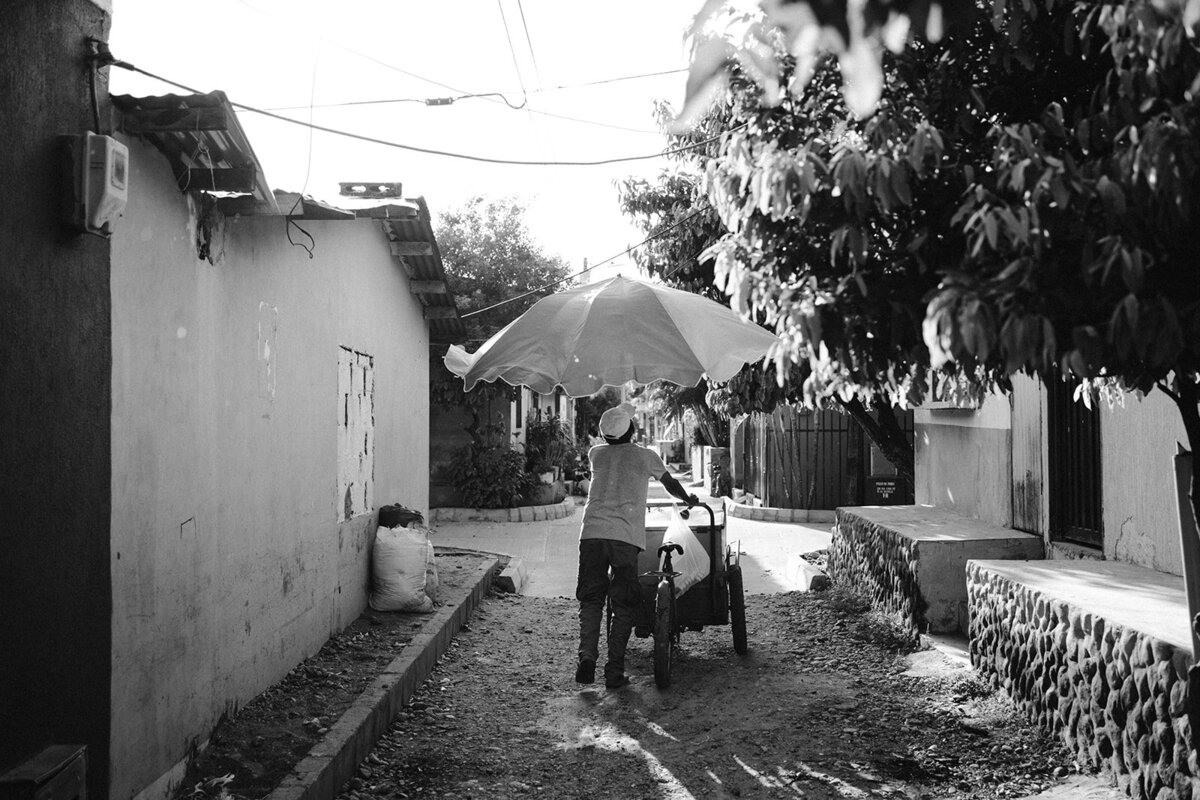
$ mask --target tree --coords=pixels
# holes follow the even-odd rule
[[[546,255],[536,243],[524,221],[525,207],[514,198],[490,199],[476,196],[459,207],[440,214],[435,235],[450,286],[466,319],[469,338],[479,345],[542,297],[555,291],[554,283],[567,277],[568,269],[563,259]],[[508,454],[512,444],[506,435],[507,414],[514,388],[502,383],[480,383],[470,392],[464,392],[462,381],[447,370],[442,362],[446,348],[431,348],[431,399],[437,408],[463,407],[470,416],[466,428],[472,443],[452,461],[438,477],[457,476],[459,483],[482,482],[506,487],[500,495],[479,495],[494,503],[499,496],[503,505],[518,501],[529,487],[516,465],[523,465],[523,457],[514,461]],[[510,302],[503,302],[528,293],[527,297]]]
[[[486,198],[476,196],[457,208],[442,213],[438,220],[436,237],[451,288],[458,300],[460,310],[467,319],[468,332],[472,339],[482,342],[520,315],[542,297],[551,294],[568,274],[568,266],[561,257],[546,255],[535,241],[525,222],[526,207],[515,198]],[[541,287],[549,287],[495,308],[490,307]]]
[[[712,401],[732,411],[772,410],[780,402],[795,402],[810,408],[836,404],[852,416],[911,485],[913,478],[913,450],[892,409],[909,401],[908,371],[896,373],[893,364],[921,350],[920,316],[904,305],[903,298],[918,299],[935,285],[935,276],[919,273],[902,237],[914,235],[925,212],[918,206],[901,215],[901,197],[910,197],[908,165],[860,155],[871,142],[895,136],[904,118],[904,108],[857,131],[847,126],[833,64],[822,64],[806,98],[786,101],[773,109],[761,109],[754,86],[738,71],[714,112],[701,119],[675,147],[728,130],[724,144],[692,152],[680,169],[662,175],[656,184],[631,180],[622,185],[623,207],[651,233],[668,229],[642,256],[643,267],[670,280],[678,273],[687,287],[695,283],[726,288],[743,313],[756,314],[779,331],[788,345],[772,373],[778,383],[762,379],[761,368],[750,368],[712,393]],[[833,166],[845,176],[857,169],[861,174],[844,198],[820,195],[817,184],[832,177]],[[791,324],[798,315],[829,335],[827,351],[807,347]],[[891,250],[866,259],[866,240],[872,233],[892,239]],[[730,262],[755,263],[753,280],[747,270],[729,284]],[[792,208],[789,193],[808,185],[808,198]],[[827,258],[832,249],[841,261],[853,261],[852,275]],[[868,196],[882,186],[887,190],[878,206]],[[749,300],[758,291],[771,301]],[[940,141],[930,140],[930,150],[941,147]],[[786,282],[797,284],[789,295]]]
[[[1195,46],[1200,3],[1138,0],[1068,5],[1054,0],[981,0],[977,3],[786,3],[776,0],[765,5],[790,56],[763,50],[773,42],[769,29],[698,49],[691,89],[725,74],[729,57],[750,65],[768,102],[809,106],[829,91],[816,64],[822,41],[838,56],[841,74],[833,77],[851,106],[842,130],[801,116],[802,128],[731,134],[708,188],[730,231],[719,247],[717,277],[741,306],[769,313],[791,337],[790,359],[809,357],[821,391],[922,391],[927,368],[941,385],[1006,388],[1011,374],[1028,373],[1049,381],[1077,378],[1085,403],[1102,393],[1163,391],[1179,409],[1193,454],[1200,445],[1200,224],[1200,53]],[[903,315],[920,317],[924,350],[882,350],[865,357],[855,315],[828,280],[857,283],[863,296],[884,294],[888,275],[921,281],[918,294],[893,283]],[[829,269],[808,270],[797,280],[778,253],[785,241],[770,237],[772,222],[811,230],[810,209],[837,196],[845,203],[851,222],[831,234]],[[1193,534],[1183,542],[1193,619],[1200,609],[1200,545]],[[1200,476],[1192,469],[1190,495],[1193,533],[1200,501]],[[892,371],[884,382],[863,383],[863,366]],[[942,9],[958,31],[940,42]],[[904,221],[879,219],[890,203]],[[777,85],[791,77],[788,96],[779,100]]]

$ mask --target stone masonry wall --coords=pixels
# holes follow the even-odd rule
[[[915,636],[919,632],[925,605],[921,599],[917,577],[917,543],[891,530],[843,509],[837,509],[828,564],[829,579],[836,584],[854,585],[868,594],[877,609],[897,614]]]
[[[973,562],[967,568],[971,658],[974,666],[988,679],[1005,690],[1036,724],[1060,736],[1082,764],[1107,769],[1121,788],[1136,800],[1200,800],[1200,775],[1186,711],[1188,653],[1148,635],[1110,624],[1104,619],[997,574]]]

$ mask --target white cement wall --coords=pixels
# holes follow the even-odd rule
[[[288,243],[280,216],[228,220],[217,265],[196,258],[194,217],[161,155],[143,143],[131,142],[130,202],[113,238],[113,487],[112,558],[113,607],[111,797],[126,798],[153,784],[155,792],[169,788],[160,778],[206,737],[217,720],[268,687],[358,614],[364,606],[373,511],[339,523],[337,422],[339,346],[374,356],[374,496],[377,504],[400,502],[428,514],[428,334],[420,309],[377,221],[303,222],[316,241],[314,258]]]
[[[1011,526],[1012,519],[1011,412],[1008,398],[1002,395],[989,395],[979,410],[917,408],[914,412],[915,436],[915,501],[917,505],[930,505],[953,510],[968,517],[1004,527]]]
[[[1175,494],[1173,459],[1177,442],[1186,442],[1186,435],[1177,409],[1170,399],[1157,390],[1140,401],[1134,395],[1127,396],[1124,405],[1109,409],[1102,404],[1100,414],[1100,433],[1102,457],[1102,515],[1104,530],[1104,551],[1106,558],[1127,562],[1176,575],[1182,575],[1182,562]]]

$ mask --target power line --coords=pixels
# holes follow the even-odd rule
[[[465,99],[486,99],[492,97],[500,97],[504,103],[514,110],[524,109],[529,113],[578,123],[642,134],[661,135],[660,131],[624,126],[593,120],[586,119],[530,108],[525,105],[514,105],[503,93],[495,92],[470,94],[453,97],[425,98],[396,98],[317,104],[312,108],[324,108],[347,107],[401,103],[414,103],[430,106],[448,106]],[[265,110],[274,111],[306,110],[310,106],[269,107]],[[530,94],[537,92],[533,89]]]
[[[504,92],[489,92],[485,93],[464,94],[451,98],[388,98],[315,104],[313,108],[328,108],[399,103],[419,103],[427,105],[449,104],[438,102],[448,99],[452,102],[457,100],[495,96],[504,96]],[[687,68],[675,69],[629,75],[572,84],[564,84],[527,90],[531,95],[564,90],[570,90],[663,76],[687,73]],[[280,111],[307,109],[308,105],[301,106],[271,107],[267,110]],[[542,111],[533,112],[555,116]],[[566,119],[576,119],[569,117],[562,117]]]
[[[504,12],[502,0],[497,0],[497,4],[500,14],[507,42],[514,65],[514,70],[523,95],[527,100],[528,95],[513,43],[505,12]]]
[[[339,41],[321,36],[316,36],[320,40],[327,41],[339,48],[385,68],[432,85],[440,87],[456,93],[464,93],[464,90],[406,70],[348,46]],[[266,11],[244,0],[236,0],[241,4],[263,16],[278,18],[279,15]]]
[[[528,50],[533,64],[538,81],[540,87],[542,84],[542,78],[528,27],[522,2],[521,0],[517,0],[517,4],[520,15]]]
[[[277,114],[269,111],[229,100],[233,107],[292,124],[331,134],[401,150],[483,163],[523,166],[597,166],[655,159],[695,150],[718,140],[724,135],[745,127],[748,122],[699,142],[670,150],[641,155],[592,160],[564,161],[544,161],[495,158],[420,147],[327,127]],[[196,89],[144,70],[126,62],[114,59],[111,65],[142,74],[194,94],[204,94]]]
[[[351,47],[339,41],[325,37],[316,37],[343,50],[387,69],[423,82],[446,89],[457,94],[459,98],[400,98],[392,100],[381,100],[313,105],[312,108],[321,108],[386,103],[403,103],[416,102],[428,105],[449,105],[456,99],[479,98],[493,103],[506,105],[516,110],[525,107],[525,103],[514,105],[503,92],[469,93],[464,90],[434,79],[407,70]],[[537,89],[530,93],[587,87],[623,81],[688,72],[687,67],[657,72]],[[588,124],[639,133],[656,134],[660,132],[621,126],[530,109],[530,113],[538,114],[584,124]],[[278,18],[276,14],[263,10],[244,0],[236,1],[261,15]],[[274,111],[307,109],[311,106],[294,106],[267,109]]]
[[[557,286],[567,281],[581,276],[590,271],[613,261],[662,236],[702,213],[701,209],[696,211],[653,233],[637,244],[628,247],[621,252],[571,275],[499,302],[487,307],[460,315],[464,318],[475,316]]]

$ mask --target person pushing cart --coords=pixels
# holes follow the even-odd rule
[[[576,596],[579,603],[580,637],[575,681],[582,684],[594,683],[599,650],[599,639],[606,597],[612,608],[612,621],[607,637],[607,659],[604,669],[605,687],[615,690],[629,683],[624,668],[626,650],[641,600],[637,558],[646,545],[645,520],[649,478],[658,479],[669,493],[690,506],[700,503],[669,472],[658,453],[631,442],[635,430],[633,406],[625,402],[604,412],[598,425],[606,443],[592,448],[588,454],[592,477],[580,531],[579,564]]]

